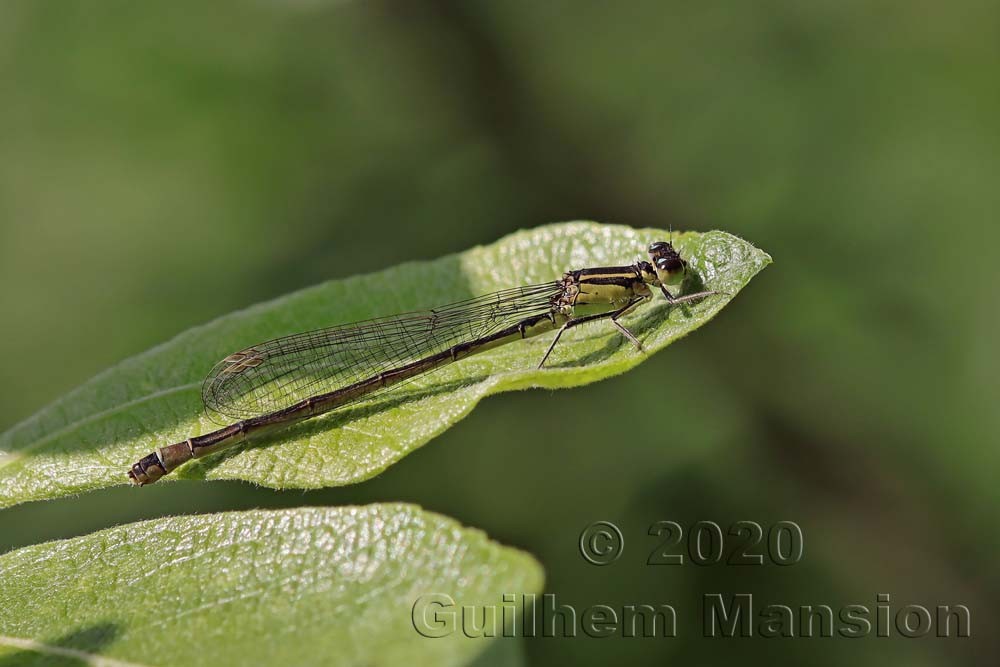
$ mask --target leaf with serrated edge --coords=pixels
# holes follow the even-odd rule
[[[113,367],[0,436],[0,507],[124,483],[129,465],[153,449],[216,429],[200,405],[200,381],[215,362],[233,351],[278,336],[371,317],[431,307],[509,287],[554,280],[568,269],[630,263],[643,255],[647,243],[672,237],[668,231],[583,222],[548,225],[510,235],[495,243],[429,262],[409,263],[375,273],[325,283],[226,316],[178,335],[175,339]],[[706,287],[724,293],[688,306],[670,309],[658,298],[623,320],[643,341],[644,352],[639,352],[604,321],[568,330],[544,370],[535,369],[552,334],[497,348],[441,369],[369,403],[338,410],[236,449],[188,464],[169,477],[240,479],[275,488],[309,488],[351,484],[374,476],[461,419],[487,394],[531,387],[561,388],[581,385],[621,373],[708,321],[758,272],[771,261],[767,254],[731,234],[717,232],[672,234],[674,244]]]
[[[170,665],[465,665],[490,646],[490,638],[465,636],[460,620],[462,605],[497,608],[497,636],[502,635],[502,596],[539,593],[543,583],[542,567],[528,554],[493,543],[480,531],[463,527],[453,520],[403,503],[355,507],[257,511],[167,518],[121,526],[82,537],[27,547],[0,557],[0,656],[30,665],[30,658],[77,657],[97,664]],[[414,629],[413,615],[417,599],[446,601],[446,595],[457,604],[458,616],[447,637],[427,638]],[[416,604],[419,613],[440,607]]]

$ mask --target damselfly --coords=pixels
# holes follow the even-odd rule
[[[128,473],[133,485],[151,484],[186,462],[238,444],[253,436],[310,418],[379,394],[448,364],[495,347],[555,330],[556,334],[537,367],[542,368],[564,331],[588,322],[607,320],[640,351],[641,341],[619,321],[622,317],[653,296],[650,286],[658,288],[669,304],[691,302],[717,293],[709,290],[675,297],[668,288],[680,288],[687,273],[687,264],[669,242],[655,242],[648,247],[649,261],[640,260],[631,265],[582,269],[566,272],[561,280],[504,290],[430,310],[385,317],[278,338],[233,353],[214,366],[202,385],[202,397],[207,409],[236,422],[218,430],[158,449],[133,465]]]

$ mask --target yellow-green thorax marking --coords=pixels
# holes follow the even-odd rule
[[[655,242],[647,249],[651,262],[641,260],[628,266],[589,268],[566,272],[561,282],[561,293],[553,302],[553,309],[563,317],[562,325],[539,365],[542,367],[564,331],[580,324],[600,319],[609,319],[613,325],[641,351],[641,342],[617,321],[644,301],[652,297],[651,285],[659,288],[665,299],[670,303],[693,301],[715,293],[703,292],[675,298],[666,286],[681,287],[687,271],[687,264],[669,242]]]

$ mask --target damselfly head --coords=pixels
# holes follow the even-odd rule
[[[652,264],[661,283],[670,286],[679,286],[683,281],[686,274],[687,264],[680,256],[670,242],[661,242],[653,242],[649,247],[648,251]]]

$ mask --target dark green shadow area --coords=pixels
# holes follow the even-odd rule
[[[99,623],[79,629],[57,638],[38,640],[41,650],[19,650],[0,656],[0,667],[86,667],[93,663],[85,656],[75,657],[71,655],[60,655],[59,650],[78,651],[93,657],[100,657],[101,651],[116,640],[120,633],[118,626],[113,623]]]

